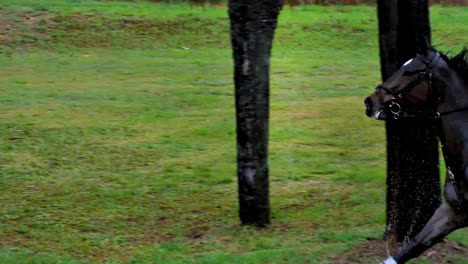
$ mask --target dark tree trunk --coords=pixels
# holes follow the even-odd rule
[[[282,6],[281,0],[229,0],[229,13],[231,24],[231,37],[233,53],[236,108],[237,130],[237,152],[239,200],[239,213],[242,224],[253,224],[259,226],[265,226],[270,222],[269,209],[269,190],[267,157],[268,143],[269,95],[269,75],[270,57],[274,33],[277,23],[277,19]]]
[[[419,232],[441,202],[439,171],[438,145],[436,137],[434,125],[426,121],[416,121],[390,120],[386,122],[387,146],[387,227],[385,237],[390,242],[391,250],[395,250],[398,243],[406,240]],[[428,0],[379,0],[378,5],[380,50],[382,78],[385,82],[404,62],[413,57],[426,40],[430,42],[430,32]]]

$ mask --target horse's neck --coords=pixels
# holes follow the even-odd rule
[[[444,154],[448,160],[449,165],[459,170],[463,170],[468,164],[468,110],[456,112],[441,117],[441,142],[444,147]],[[460,88],[451,90],[451,93],[444,96],[445,99],[439,110],[441,112],[451,111],[468,107],[468,88],[465,84],[461,83]]]
[[[437,110],[440,112],[445,112],[466,107],[468,107],[468,85],[462,81],[461,77],[457,75],[457,76],[453,78],[450,82],[449,86],[441,88],[439,91],[442,95],[443,102],[440,103]]]

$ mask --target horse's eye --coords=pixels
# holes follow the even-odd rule
[[[403,76],[410,76],[423,72],[420,70],[416,70],[410,71],[408,70],[403,72]]]
[[[404,71],[403,74],[403,76],[410,76],[414,74],[416,72],[412,71]]]

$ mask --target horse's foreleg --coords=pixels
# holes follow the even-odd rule
[[[397,255],[388,259],[383,263],[388,264],[402,264],[413,258],[417,257],[430,247],[438,242],[451,232],[458,228],[457,220],[457,216],[451,206],[444,202],[436,211],[424,228],[408,243],[404,245]]]
[[[408,243],[403,246],[396,256],[388,258],[383,264],[400,264],[405,263],[410,259],[417,257],[427,249],[441,240],[451,232],[459,228],[462,228],[468,225],[468,210],[466,201],[468,200],[466,196],[467,191],[459,186],[454,185],[449,171],[448,171],[445,184],[445,192],[444,190],[445,201],[439,207],[422,230]],[[464,172],[465,182],[468,182],[468,166],[466,166]]]

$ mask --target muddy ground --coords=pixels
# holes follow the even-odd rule
[[[356,248],[339,255],[335,258],[333,263],[340,264],[378,263],[388,257],[385,242],[380,239],[370,239]],[[429,263],[437,264],[460,263],[467,263],[468,259],[468,247],[453,241],[445,240],[429,249],[421,256],[418,259],[424,260]]]

